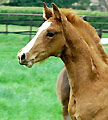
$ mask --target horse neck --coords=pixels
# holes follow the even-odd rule
[[[100,39],[96,32],[96,31],[88,22],[84,21],[81,19],[79,19],[79,24],[77,23],[78,24],[73,24],[73,25],[77,30],[82,37],[85,41],[89,47],[90,51],[92,51],[97,54],[100,59],[102,59],[102,61],[104,61],[107,65],[108,63],[107,59],[108,57],[106,53],[105,54],[103,47],[102,49],[102,45],[98,42],[100,42]]]
[[[87,48],[89,51],[91,58],[90,58],[92,62],[92,66],[93,64],[98,70],[101,69],[106,65],[108,65],[108,61],[107,59],[108,57],[104,50],[102,46],[99,42],[100,42],[100,39],[97,34],[95,29],[90,25],[86,22],[81,20],[82,22],[80,23],[82,23],[80,27],[79,28],[77,24],[77,26],[73,26],[77,29],[77,31],[82,38],[83,43],[85,42],[87,44],[85,45],[89,47]],[[83,46],[85,44],[81,45]]]
[[[84,55],[77,57],[78,56],[73,56],[69,48],[66,48],[68,49],[64,52],[62,54],[61,58],[65,65],[68,73],[70,86],[73,90],[74,91],[76,91],[79,87],[81,84],[82,83],[83,83],[90,80],[90,82],[92,78],[97,79],[95,78],[96,74],[92,71],[91,61],[89,55],[87,58],[86,53],[84,58]]]
[[[88,82],[97,81],[95,80],[99,79],[99,75],[103,72],[105,67],[107,66],[105,62],[102,59],[97,53],[95,50],[91,50],[88,44],[83,39],[75,28],[69,24],[65,22],[63,27],[64,33],[65,39],[66,37],[67,47],[67,52],[66,50],[63,54],[62,52],[62,59],[64,62],[69,76],[70,86],[75,88],[76,91],[82,84],[87,84]],[[67,31],[67,27],[68,25],[68,29]]]

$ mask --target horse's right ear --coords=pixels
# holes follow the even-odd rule
[[[43,14],[43,18],[47,19],[46,20],[50,18],[51,16],[52,18],[52,12],[47,6],[45,2],[43,2],[44,9]]]
[[[58,7],[53,3],[52,2],[53,10],[54,14],[56,18],[60,20],[61,18],[61,14]]]

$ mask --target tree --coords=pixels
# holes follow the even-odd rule
[[[99,1],[100,5],[104,5],[106,8],[108,12],[108,0],[101,0]]]
[[[72,4],[79,1],[80,0],[11,0],[11,5],[22,6],[43,6],[43,2],[46,2],[47,5],[51,7],[52,7],[51,3],[53,3],[53,2],[59,6],[59,7],[63,7],[67,8],[72,6]]]
[[[53,3],[53,2],[59,6],[59,7],[63,7],[67,8],[71,7],[73,3],[77,2],[79,0],[42,0],[42,2],[46,2],[47,5],[51,7],[51,3]]]
[[[8,0],[0,0],[0,3],[8,3],[10,1]]]
[[[90,4],[90,0],[79,0],[79,4],[85,8],[86,10],[88,8]]]

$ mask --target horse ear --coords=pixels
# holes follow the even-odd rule
[[[52,2],[53,10],[55,17],[59,19],[60,21],[61,17],[61,14],[58,7],[53,3]]]
[[[45,2],[43,2],[44,9],[43,14],[43,18],[47,19],[46,20],[50,18],[51,16],[52,18],[52,12],[47,6]]]

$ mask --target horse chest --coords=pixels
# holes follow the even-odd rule
[[[76,109],[75,116],[79,117],[80,115],[81,120],[108,120],[108,113],[107,115],[108,111],[108,88],[105,88],[98,93],[99,94],[94,94],[92,93],[91,95],[89,94],[85,96],[83,95],[77,98],[76,99]],[[102,116],[100,115],[103,114]]]

